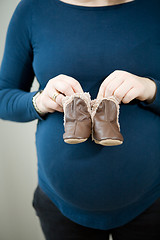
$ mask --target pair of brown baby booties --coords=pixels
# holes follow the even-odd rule
[[[63,99],[64,119],[64,127],[65,133],[63,134],[63,138],[66,143],[73,144],[81,143],[85,141],[92,135],[92,139],[95,143],[100,144],[104,146],[112,146],[119,145],[123,143],[123,137],[120,132],[119,117],[119,104],[115,97],[113,96],[106,98],[99,98],[91,101],[91,95],[87,92],[82,93],[75,93],[71,96],[67,96]]]

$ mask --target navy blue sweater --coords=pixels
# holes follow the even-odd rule
[[[160,34],[159,1],[155,0],[151,1],[139,0],[113,6],[91,7],[73,5],[57,0],[22,0],[18,5],[10,22],[7,34],[5,49],[0,71],[0,119],[22,122],[38,119],[36,135],[36,142],[38,161],[38,178],[39,184],[42,189],[66,217],[82,225],[99,229],[110,229],[125,224],[137,216],[153,203],[160,195],[160,67]],[[96,144],[90,138],[84,143],[73,145],[63,143],[63,113],[57,112],[47,115],[45,119],[41,118],[35,110],[32,103],[32,98],[35,92],[29,92],[35,75],[42,90],[50,79],[60,74],[65,74],[78,80],[85,92],[90,92],[92,99],[94,99],[103,80],[116,69],[127,71],[136,75],[153,79],[157,86],[156,98],[151,104],[135,99],[128,104],[121,104],[119,119],[124,142],[121,146],[107,147]]]

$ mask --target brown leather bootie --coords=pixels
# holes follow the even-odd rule
[[[86,141],[91,134],[92,127],[91,114],[91,101],[90,94],[88,93],[76,93],[71,96],[66,96],[63,101],[64,117],[64,127],[65,133],[63,134],[63,138],[65,142],[71,144],[75,144],[80,143]]]
[[[119,145],[123,143],[123,137],[121,133],[120,132],[120,126],[118,121],[119,117],[119,105],[117,100],[113,97],[108,98],[96,99],[92,101],[92,114],[91,112],[92,120],[92,140],[96,141],[94,142],[105,146],[112,146]]]

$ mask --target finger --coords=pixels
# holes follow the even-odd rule
[[[68,76],[65,76],[62,80],[62,81],[66,81],[65,82],[70,84],[72,88],[75,93],[77,92],[82,93],[84,92],[79,82],[73,78]]]
[[[60,112],[64,112],[63,107],[62,108],[59,104],[56,109],[55,107],[55,110]]]
[[[125,95],[122,100],[122,102],[126,104],[130,102],[134,99],[138,97],[139,95],[138,91],[134,88],[131,88]]]
[[[55,100],[57,104],[59,104],[63,109],[63,103],[62,102],[65,97],[63,94],[59,94],[56,98],[56,100]]]
[[[49,90],[44,92],[47,93],[47,97],[49,97],[49,99],[52,99],[50,100],[56,103],[62,107],[63,109],[63,105],[62,101],[65,96],[63,95],[65,94],[63,94],[58,91],[53,86],[51,91],[51,87],[48,89]],[[53,97],[54,93],[60,93],[56,96],[55,100]]]
[[[101,85],[98,93],[97,98],[104,97],[105,95],[105,91],[107,86],[112,83],[112,81],[116,78],[118,78],[125,79],[126,73],[128,73],[122,70],[115,70],[115,71],[111,73],[108,77],[105,78]]]
[[[127,81],[123,81],[125,82],[121,82],[123,83],[115,90],[113,95],[121,101],[122,101],[123,98],[132,87],[133,89],[133,84],[132,86],[131,82]]]
[[[98,93],[97,98],[100,98],[105,96],[105,92],[107,87],[109,83],[113,83],[111,82],[116,78],[114,77],[110,77],[110,74],[109,77],[108,77],[103,81],[101,85]]]
[[[64,112],[63,108],[60,106],[59,106],[55,108],[56,109],[48,108],[48,113],[52,113],[56,111],[60,112]]]
[[[72,96],[70,95],[74,94],[73,88],[72,88],[70,84],[64,81],[58,81],[56,82],[55,82],[54,86],[56,90],[62,93],[66,96]]]
[[[119,77],[119,78],[124,76],[124,80],[126,75],[127,72],[126,72],[122,70],[115,70],[115,71],[111,73],[108,77],[105,78],[101,85],[98,93],[97,98],[103,97],[105,94],[105,90],[109,83],[111,83],[114,79]]]
[[[111,73],[108,77],[106,77],[104,81],[105,81],[104,85],[107,86],[108,86],[108,85],[113,79],[118,78],[122,78],[122,80],[124,76],[125,77],[127,72],[126,72],[122,70],[115,70],[115,71]],[[103,83],[102,84],[103,86]]]
[[[74,92],[70,84],[65,82],[66,81],[55,81],[54,86],[53,88],[50,88],[49,93],[50,97],[52,98],[53,95],[55,90],[65,95],[66,96],[72,96],[70,95],[74,94]]]
[[[116,77],[112,80],[114,81],[109,82],[109,83],[106,88],[105,91],[105,97],[112,96],[113,95],[115,90],[125,81],[123,80],[125,79]]]
[[[53,102],[54,100],[54,94],[58,94],[59,93],[60,95],[60,92],[56,90],[53,86],[49,87],[46,92],[45,90],[44,92],[48,98],[49,97]],[[56,98],[57,98],[57,97],[56,96]]]
[[[48,108],[48,112],[52,112],[57,111],[63,112],[63,107],[58,104],[58,103],[54,101],[50,98],[47,98],[46,107]]]

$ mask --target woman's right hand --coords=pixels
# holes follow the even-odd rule
[[[62,101],[65,96],[69,96],[75,93],[81,93],[84,91],[83,90],[79,82],[75,79],[69,76],[62,74],[59,75],[49,80],[42,93],[38,96],[36,100],[36,104],[40,111],[44,113],[44,114],[48,113],[52,113],[55,111],[63,112],[63,106]],[[57,93],[57,90],[60,94],[56,97],[56,103],[53,99],[53,96],[56,91]]]

